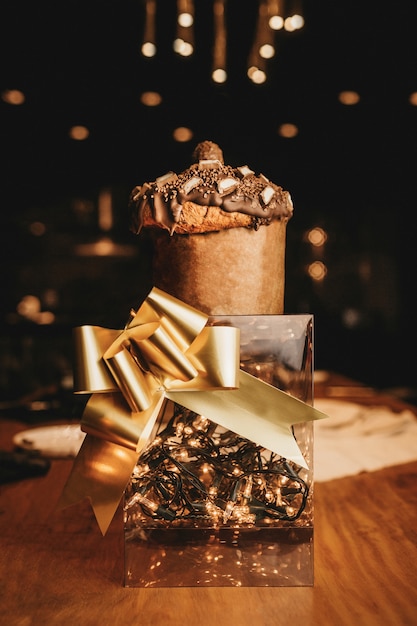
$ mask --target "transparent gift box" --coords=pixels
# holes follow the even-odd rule
[[[171,400],[167,400],[159,416],[148,445],[140,455],[124,495],[125,587],[253,586],[313,586],[313,421],[295,424],[291,431],[306,463],[303,467],[227,429]],[[240,368],[309,405],[313,404],[313,317],[304,315],[217,316],[210,318],[210,325],[228,325],[240,328]]]

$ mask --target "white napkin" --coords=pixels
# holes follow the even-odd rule
[[[314,423],[314,481],[320,482],[357,474],[361,472],[371,472],[390,466],[417,460],[417,418],[410,409],[397,414],[385,406],[368,406],[331,399],[316,399],[313,406],[328,415],[328,419],[320,420]]]

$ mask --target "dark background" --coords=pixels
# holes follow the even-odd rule
[[[72,326],[91,323],[121,327],[131,307],[137,307],[150,286],[148,244],[129,232],[127,206],[130,189],[170,170],[180,171],[191,163],[196,143],[209,138],[222,146],[226,162],[235,166],[246,164],[291,192],[296,212],[288,226],[285,313],[314,313],[316,369],[333,369],[380,388],[390,388],[414,400],[416,381],[415,355],[417,344],[414,326],[417,109],[408,99],[417,88],[417,4],[415,0],[365,1],[303,0],[304,28],[296,33],[278,33],[276,58],[268,62],[268,81],[254,86],[246,76],[246,63],[254,32],[258,1],[229,0],[227,4],[228,48],[228,82],[217,86],[210,79],[213,33],[211,0],[196,0],[194,57],[177,58],[171,47],[175,34],[175,1],[157,1],[158,56],[147,60],[140,55],[145,11],[141,0],[36,2],[3,1],[0,8],[1,48],[0,90],[21,89],[27,98],[22,106],[12,106],[0,100],[2,199],[0,209],[1,281],[0,285],[1,345],[0,391],[3,399],[17,399],[24,393],[70,390],[71,357],[70,340]],[[101,236],[98,224],[98,197],[103,188],[112,190],[114,223],[110,235],[122,252],[109,257],[79,255],[79,246],[91,243]],[[53,311],[55,323],[41,326],[19,313],[19,304],[28,293],[40,299],[42,311]],[[315,250],[304,240],[307,229],[320,225],[329,235],[324,249]],[[328,272],[324,282],[310,280],[305,267],[316,258],[325,262]],[[158,90],[164,100],[158,108],[145,108],[139,97],[146,90]],[[89,127],[90,137],[82,143],[69,139],[68,129],[79,123]],[[362,98],[356,106],[343,106],[337,98],[341,90],[356,90]],[[175,143],[171,131],[180,125],[190,127],[194,134],[190,142]],[[290,140],[280,136],[277,127],[288,122],[298,125],[298,135]]]

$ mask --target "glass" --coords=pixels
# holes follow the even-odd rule
[[[149,445],[139,458],[124,497],[125,519],[125,587],[253,586],[312,586],[313,580],[313,422],[295,425],[292,430],[309,469],[301,467],[169,400],[159,419]],[[257,316],[218,316],[210,318],[210,323],[239,327],[241,334],[241,369],[309,404],[313,402],[313,319],[311,315],[261,315]]]

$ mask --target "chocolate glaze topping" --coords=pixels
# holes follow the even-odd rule
[[[131,193],[129,203],[131,218],[130,230],[138,234],[144,225],[144,212],[150,210],[153,222],[160,227],[168,230],[173,234],[180,219],[184,203],[189,202],[205,207],[212,206],[217,207],[226,213],[236,212],[252,216],[251,227],[257,230],[261,224],[268,224],[274,219],[287,220],[292,216],[293,206],[289,193],[267,179],[263,174],[257,175],[247,165],[235,168],[224,164],[223,153],[216,143],[205,141],[197,145],[193,155],[197,162],[178,175],[171,171],[152,182],[135,187]]]

